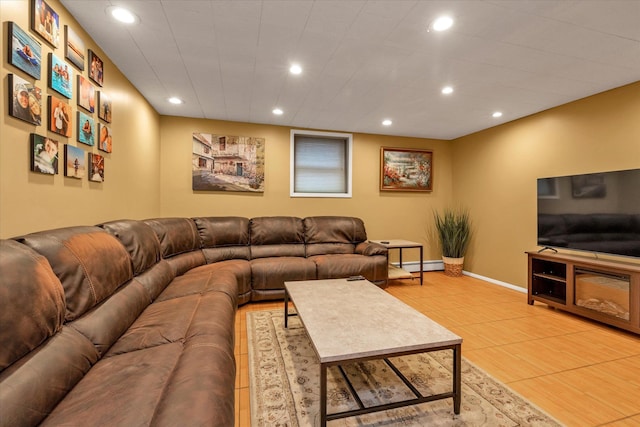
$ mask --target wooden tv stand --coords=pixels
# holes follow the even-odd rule
[[[563,310],[623,329],[640,334],[640,265],[636,264],[557,253],[548,253],[528,252],[528,304],[533,305],[535,301],[544,303],[551,307]]]

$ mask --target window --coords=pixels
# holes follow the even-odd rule
[[[290,193],[291,197],[351,197],[351,172],[352,150],[352,134],[291,130],[291,174]]]

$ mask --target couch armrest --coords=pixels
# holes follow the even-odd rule
[[[368,256],[378,255],[382,255],[386,256],[388,252],[387,248],[382,245],[375,243],[366,241],[358,244],[355,248],[355,253]]]

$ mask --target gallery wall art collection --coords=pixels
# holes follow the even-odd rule
[[[93,152],[93,147],[106,153],[112,153],[112,136],[110,126],[113,108],[111,97],[102,90],[105,77],[103,61],[95,51],[86,48],[83,40],[70,26],[65,25],[62,37],[60,16],[46,0],[30,0],[30,32],[11,21],[7,24],[8,63],[20,71],[14,74],[8,74],[8,112],[10,116],[36,126],[46,125],[47,136],[31,133],[29,142],[30,158],[30,170],[36,173],[54,175],[59,173],[59,163],[63,164],[64,177],[83,179],[86,175],[91,182],[104,182],[105,156]],[[54,50],[43,57],[42,44],[39,37]],[[72,144],[74,132],[76,144]],[[74,99],[77,107],[74,113]],[[46,86],[41,82],[46,78]]]

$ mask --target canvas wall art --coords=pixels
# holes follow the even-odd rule
[[[9,115],[35,125],[40,125],[42,121],[42,99],[41,90],[32,83],[16,75],[8,74],[8,103]]]
[[[112,109],[112,102],[110,97],[102,90],[98,92],[98,117],[108,123],[111,123]]]
[[[95,139],[96,131],[94,118],[90,116],[81,111],[78,111],[77,130],[77,138],[78,142],[88,145],[93,146],[95,143]]]
[[[104,66],[102,59],[93,51],[89,48],[88,62],[89,60],[89,76],[94,82],[100,86],[103,86],[103,79],[104,75],[103,64]]]
[[[210,134],[197,132],[192,134],[192,189],[196,191],[258,192],[264,192],[265,143],[265,139],[252,137]]]
[[[65,58],[69,60],[78,70],[83,71],[84,69],[84,65],[85,53],[86,49],[83,41],[75,32],[72,28],[65,24],[65,37],[66,41],[65,48]]]
[[[59,43],[59,35],[60,31],[59,16],[53,8],[44,0],[32,0],[32,15],[31,24],[32,30],[38,34],[54,47],[58,47]]]
[[[73,124],[72,113],[70,105],[61,98],[59,98],[51,94],[48,99],[49,121],[49,130],[66,137],[71,137]]]
[[[89,180],[95,182],[104,182],[104,156],[98,154],[90,153],[88,154],[89,174]]]
[[[58,141],[52,139],[47,137],[32,133],[30,136],[30,149],[31,171],[44,174],[49,174],[53,175],[58,173],[58,161],[59,157],[58,148]]]
[[[65,145],[65,166],[64,171],[65,176],[77,179],[81,179],[85,176],[86,168],[86,163],[84,158],[85,154],[84,150],[80,148],[66,144]]]
[[[107,126],[99,122],[99,140],[98,149],[105,152],[110,153],[112,152],[112,136],[110,127]]]
[[[36,40],[24,31],[15,23],[9,21],[8,29],[9,35],[8,40],[9,44],[8,49],[8,62],[12,65],[23,71],[36,79],[40,79],[41,73],[41,44]]]
[[[95,109],[95,88],[91,82],[87,79],[81,75],[78,75],[78,105],[90,112],[93,113]]]
[[[381,155],[380,190],[411,191],[432,191],[433,187],[433,152],[429,150],[381,147]]]
[[[50,87],[60,94],[67,98],[72,98],[73,92],[72,81],[73,83],[73,69],[65,62],[52,53],[49,53],[49,62],[48,83]]]

